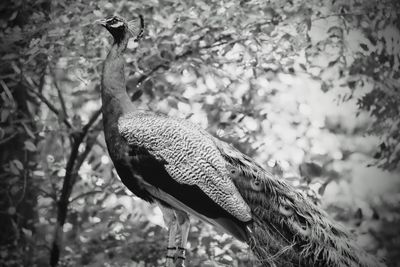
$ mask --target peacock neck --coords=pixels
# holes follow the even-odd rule
[[[110,122],[117,121],[120,116],[132,110],[132,104],[126,91],[125,74],[124,68],[125,62],[123,54],[126,49],[127,42],[127,38],[119,43],[114,43],[104,63],[102,79],[102,95],[103,117],[106,121]]]

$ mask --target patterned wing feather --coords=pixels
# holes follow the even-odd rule
[[[173,120],[178,122],[185,126],[201,133],[204,137],[211,141],[218,150],[220,154],[224,160],[225,167],[231,177],[239,178],[240,177],[250,179],[260,179],[267,182],[272,179],[276,180],[275,176],[272,172],[267,169],[262,167],[250,157],[244,154],[231,145],[217,138],[209,133],[198,125],[192,123],[186,120],[178,118],[170,118]]]
[[[130,145],[144,148],[157,159],[164,162],[165,169],[174,180],[182,184],[198,186],[203,192],[220,206],[241,221],[247,221],[251,220],[250,209],[239,193],[228,174],[225,164],[225,161],[216,147],[214,142],[195,127],[187,123],[183,124],[178,120],[165,116],[161,116],[150,112],[143,112],[139,113],[130,113],[121,118],[118,122],[119,133],[127,140]]]

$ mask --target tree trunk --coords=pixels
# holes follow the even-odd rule
[[[36,125],[34,121],[34,115],[38,110],[37,105],[28,105],[32,100],[22,78],[25,66],[21,65],[18,59],[21,55],[21,51],[30,43],[30,37],[20,40],[12,32],[6,41],[12,42],[7,44],[1,43],[4,47],[0,56],[2,63],[0,70],[0,76],[4,77],[0,82],[0,191],[0,209],[2,213],[0,217],[0,266],[32,266],[35,245],[32,242],[32,235],[35,231],[34,225],[37,220],[36,205],[36,194],[32,173],[36,165],[37,154],[35,150],[36,136]],[[0,5],[2,17],[7,19],[7,30],[18,26],[23,32],[25,27],[29,25],[29,18],[34,8],[48,15],[49,7],[45,2],[39,5],[35,5],[34,1],[17,1],[17,3],[9,3]],[[31,78],[35,81],[40,80],[41,75],[40,68],[45,62],[41,59],[36,59],[37,72]],[[5,55],[7,59],[3,59]]]

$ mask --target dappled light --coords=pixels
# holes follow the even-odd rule
[[[130,20],[142,14],[146,23],[143,38],[138,42],[130,40],[127,45],[125,74],[127,91],[137,110],[150,110],[191,121],[218,138],[231,144],[271,172],[277,180],[284,179],[353,234],[357,244],[370,254],[384,259],[387,266],[399,266],[400,206],[400,115],[400,29],[399,3],[395,0],[373,1],[315,0],[293,1],[121,1],[29,1],[0,4],[2,11],[0,40],[0,171],[0,225],[4,231],[0,236],[0,266],[46,266],[53,261],[52,266],[160,266],[165,264],[167,233],[161,210],[133,194],[122,184],[107,150],[102,123],[100,91],[102,66],[112,43],[108,33],[94,24],[95,20],[118,14]],[[263,266],[252,253],[249,247],[223,231],[192,217],[187,248],[187,266]],[[314,234],[308,226],[295,222],[291,225],[303,236]],[[281,215],[289,217],[295,213],[287,203],[276,208]],[[262,191],[264,184],[250,184],[255,191]],[[280,250],[270,254],[279,258]]]

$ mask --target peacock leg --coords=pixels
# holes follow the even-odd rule
[[[174,210],[168,208],[161,205],[159,205],[161,210],[163,214],[164,221],[168,229],[168,241],[167,250],[166,263],[166,267],[175,267],[174,260],[175,260],[176,248],[176,236],[178,228],[178,223]]]
[[[175,211],[175,212],[180,230],[180,240],[178,244],[177,254],[176,267],[184,267],[185,258],[187,241],[189,233],[190,227],[190,222],[188,214],[182,211]]]

